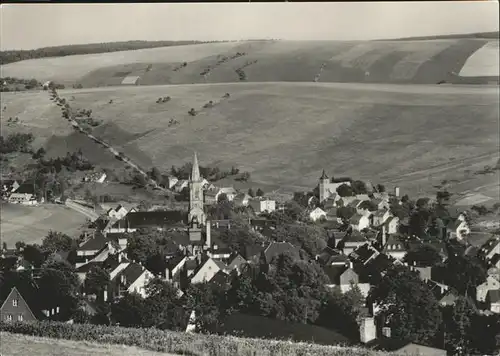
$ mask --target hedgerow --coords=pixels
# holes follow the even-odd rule
[[[348,348],[282,341],[255,339],[247,339],[228,336],[198,334],[158,330],[150,328],[138,329],[88,324],[73,324],[43,321],[44,322],[0,322],[0,331],[18,334],[69,340],[95,342],[105,344],[118,344],[138,347],[154,351],[173,353],[181,355],[203,356],[207,355],[214,356],[303,356],[309,355],[322,356],[365,356],[378,354],[370,350],[361,348]]]

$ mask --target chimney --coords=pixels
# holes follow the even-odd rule
[[[122,259],[122,255],[120,251],[118,254],[118,263],[120,263],[121,265]]]
[[[211,225],[209,221],[206,225],[206,238],[205,245],[209,248],[210,248],[212,243],[211,240]]]
[[[391,338],[391,328],[389,327],[383,327],[382,330],[382,335],[387,338]]]
[[[384,247],[386,243],[387,239],[386,226],[384,225],[386,224],[382,225],[382,242],[381,240],[382,247]]]
[[[108,298],[108,294],[107,287],[105,287],[103,293],[103,298],[104,302],[107,302]]]
[[[361,320],[359,332],[360,332],[360,341],[363,343],[367,343],[375,339],[376,339],[376,331],[375,322],[373,317],[366,317]]]
[[[400,187],[396,186],[394,189],[394,193],[396,197],[399,197],[400,193]]]
[[[350,269],[353,269],[353,262],[350,260],[349,259],[348,265]]]

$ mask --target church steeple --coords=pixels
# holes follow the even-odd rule
[[[320,180],[326,180],[328,179],[328,175],[327,177],[325,170],[323,168],[322,176],[321,174]]]
[[[192,166],[192,171],[190,179],[191,181],[196,182],[200,181],[200,175],[198,162],[196,150],[194,153],[194,158]]]

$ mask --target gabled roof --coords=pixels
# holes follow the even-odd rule
[[[355,214],[349,219],[349,223],[353,225],[357,225],[363,217],[363,215],[359,214],[355,213],[357,214]]]
[[[479,251],[479,254],[483,256],[485,256],[489,254],[499,243],[500,245],[500,236],[494,236],[486,241],[481,247]]]
[[[232,270],[236,268],[240,268],[241,266],[242,265],[246,263],[246,261],[240,254],[236,254],[236,255],[231,256],[229,260],[230,262],[228,266],[228,269]]]
[[[95,261],[91,261],[77,268],[76,271],[78,273],[87,273],[95,266],[101,267],[103,263],[104,262]]]
[[[345,265],[340,266],[336,265],[328,265],[323,267],[324,273],[328,276],[330,283],[336,285],[340,285],[340,279],[341,275],[349,268]]]
[[[44,319],[44,315],[41,311],[40,300],[38,297],[39,289],[35,282],[28,278],[26,274],[20,273],[12,273],[12,276],[6,275],[4,279],[0,281],[0,307],[2,307],[6,300],[12,292],[15,287],[32,312],[38,320]]]
[[[93,237],[87,240],[80,244],[78,248],[79,251],[87,251],[100,250],[105,247],[108,241],[102,233],[98,232],[96,233],[95,233]]]
[[[126,288],[130,287],[144,272],[145,271],[144,267],[137,263],[129,263],[128,266],[121,271],[116,275],[114,279],[117,280],[121,280],[121,276],[125,276],[125,282],[124,284]]]
[[[218,288],[226,288],[230,286],[232,280],[231,276],[225,273],[221,270],[219,270],[212,278],[209,282],[212,286],[213,285]]]
[[[116,222],[113,226],[113,228],[136,228],[159,227],[168,226],[179,223],[187,223],[188,213],[183,211],[174,210],[172,211],[159,211],[137,212],[130,212],[122,219]]]
[[[489,290],[487,293],[486,300],[487,300],[491,303],[499,303],[500,301],[500,290]]]
[[[456,219],[456,220],[454,219],[449,222],[447,226],[447,229],[454,231],[456,231],[463,223],[463,221]]]
[[[345,235],[345,237],[341,240],[345,243],[359,243],[368,242],[365,236],[364,236],[358,231],[354,230],[349,234]]]
[[[17,194],[30,194],[34,195],[35,193],[35,191],[34,186],[32,181],[26,181],[22,183],[15,192]]]
[[[300,256],[300,251],[298,248],[291,244],[287,242],[273,242],[268,245],[268,246],[264,251],[265,256],[268,263],[275,257],[280,255],[286,252],[290,252],[298,257]]]

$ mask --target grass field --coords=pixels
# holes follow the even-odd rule
[[[42,239],[46,236],[49,230],[53,230],[68,234],[70,236],[78,236],[80,228],[86,221],[86,216],[64,206],[49,204],[32,207],[3,203],[2,202],[0,218],[1,226],[0,234],[2,242],[6,242],[9,248],[12,248],[17,241],[23,241],[26,243],[41,243]]]
[[[490,39],[451,39],[400,41],[254,41],[192,45],[110,53],[37,59],[12,63],[2,66],[2,76],[35,78],[40,81],[53,80],[67,85],[80,84],[86,88],[121,85],[125,77],[139,76],[139,85],[149,85],[238,82],[242,79],[237,71],[241,69],[244,76],[243,80],[253,82],[314,82],[404,83],[419,84],[435,84],[444,80],[452,83],[457,79],[449,73],[459,73],[469,57],[488,43],[497,41]],[[475,82],[473,73],[468,79],[461,78],[460,83]]]
[[[0,335],[0,355],[5,356],[37,355],[40,356],[116,356],[173,356],[175,355],[140,349],[136,347],[119,345],[109,345],[80,341],[81,342],[73,341],[38,337],[2,332]]]
[[[491,86],[429,86],[313,83],[242,83],[234,84],[121,87],[59,91],[62,97],[73,97],[72,106],[92,109],[95,117],[105,122],[94,133],[131,157],[146,169],[153,165],[164,171],[191,159],[193,150],[198,151],[201,165],[214,163],[222,167],[236,166],[251,173],[254,181],[296,189],[313,188],[323,168],[333,175],[345,175],[400,186],[403,192],[427,191],[443,179],[457,179],[457,191],[469,191],[481,187],[493,192],[499,175],[473,175],[486,165],[494,165],[498,159],[498,88]],[[62,155],[80,145],[92,161],[103,166],[121,163],[106,155],[102,149],[80,134],[53,138],[53,129],[68,126],[54,107],[42,105],[49,101],[46,93],[9,93],[2,96],[10,115],[18,115],[26,130],[33,130],[39,140],[49,144],[49,151]],[[171,96],[172,100],[161,104],[155,102],[159,96]],[[27,103],[46,110],[38,112],[25,109]],[[194,118],[186,112],[192,107],[200,111]],[[167,127],[171,117],[180,122],[177,126]],[[213,108],[202,108],[210,99],[216,104]],[[221,99],[226,92],[230,93],[230,99]]]

